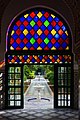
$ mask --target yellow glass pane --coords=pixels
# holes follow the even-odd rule
[[[23,32],[24,35],[26,36],[28,34],[28,30],[26,28]]]
[[[11,36],[13,35],[15,31],[13,30],[12,29]]]
[[[36,49],[38,50],[42,50],[42,48],[40,46]]]
[[[51,31],[52,35],[55,35],[56,33],[56,31],[54,29]]]
[[[68,32],[66,30],[65,32],[68,37]]]
[[[56,17],[52,14],[50,15],[54,18]]]
[[[42,13],[40,12],[36,15],[40,18],[42,17]]]
[[[52,50],[56,50],[56,48],[54,46],[50,49]]]
[[[14,50],[14,49],[11,45],[10,50]]]
[[[67,45],[66,50],[69,50],[69,47]]]
[[[26,46],[22,49],[24,50],[28,50],[28,48]]]
[[[26,18],[27,18],[29,14],[27,14],[23,16],[25,17]]]
[[[37,32],[38,35],[40,36],[42,34],[42,30],[40,28]]]

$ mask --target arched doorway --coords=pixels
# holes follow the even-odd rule
[[[31,64],[43,64],[41,65],[50,64],[54,64],[54,106],[55,108],[60,107],[72,107],[73,105],[73,74],[72,76],[73,68],[73,62],[72,45],[72,41],[69,27],[63,18],[59,15],[53,11],[46,8],[41,8],[38,7],[25,11],[13,19],[10,24],[7,33],[6,41],[7,39],[7,44],[6,49],[7,47],[6,58],[6,108],[23,108],[24,103],[23,102],[23,65],[26,64],[30,65]],[[19,84],[16,85],[16,80],[20,80]],[[20,68],[19,71],[17,71],[17,68]],[[11,84],[12,81],[15,84]],[[17,77],[19,74],[19,78]],[[10,96],[14,95],[13,96],[13,97]]]

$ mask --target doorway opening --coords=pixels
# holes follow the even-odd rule
[[[24,78],[23,76],[24,86],[24,109],[53,109],[54,107],[54,65],[24,65],[23,70]]]
[[[6,79],[5,83],[6,89],[6,102],[6,108],[14,109],[23,108],[31,102],[36,101],[43,101],[50,102],[50,98],[46,97],[46,93],[51,93],[48,91],[52,90],[50,85],[48,81],[47,83],[46,76],[44,75],[40,75],[43,74],[48,69],[44,67],[47,65],[54,65],[53,69],[53,73],[48,73],[52,75],[47,77],[52,77],[53,74],[54,76],[54,84],[51,84],[54,89],[54,93],[51,91],[54,97],[54,105],[53,103],[54,108],[63,107],[72,107],[73,105],[73,82],[74,84],[73,77],[73,73],[72,75],[73,69],[73,58],[71,37],[71,33],[69,29],[69,27],[64,19],[59,15],[53,11],[46,8],[39,8],[37,7],[36,9],[34,8],[27,10],[23,12],[14,19],[13,20],[10,24],[8,30],[6,40],[7,44],[6,48],[7,48],[6,56],[5,54],[6,60]],[[26,65],[27,68],[29,64],[29,66],[33,65],[34,67],[37,66],[37,70],[33,71],[26,77],[32,77],[33,75],[33,78],[25,78],[24,71]],[[33,92],[32,96],[28,96],[27,100],[28,104],[23,104],[27,102],[25,101],[24,100],[24,93],[25,91],[25,96],[29,95]],[[40,68],[40,67],[45,66],[42,68],[45,68],[44,72],[41,73]],[[45,81],[43,86],[42,82],[42,79]],[[23,84],[24,86],[24,92],[23,89]],[[30,83],[29,80],[26,79],[30,79]],[[46,88],[46,90],[43,89]],[[23,83],[24,80],[24,85]],[[29,87],[32,86],[31,88]]]

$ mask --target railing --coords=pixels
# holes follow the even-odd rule
[[[0,110],[5,108],[5,76],[3,72],[0,72]]]

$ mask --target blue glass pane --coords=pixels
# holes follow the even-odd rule
[[[36,49],[39,45],[37,42],[33,44],[33,45]]]
[[[12,46],[15,50],[18,46],[18,45],[15,41],[12,45]]]
[[[16,63],[17,61],[19,64],[20,60],[21,59],[16,59]]]
[[[61,28],[57,25],[54,27],[56,31],[57,31]]]
[[[31,61],[34,63],[35,61],[35,59],[33,57]]]
[[[12,60],[12,56],[9,56],[9,59]]]
[[[57,41],[54,45],[57,49],[61,46],[60,45]]]
[[[46,28],[50,31],[53,29],[52,25],[50,25]]]
[[[37,33],[35,34],[34,35],[34,39],[36,39],[36,41],[39,37]]]
[[[40,29],[44,31],[46,28],[43,24],[40,28],[42,28]]]
[[[43,41],[40,45],[43,49],[46,45]]]
[[[24,56],[25,61],[28,57],[27,55],[24,55]]]
[[[14,25],[13,30],[17,30],[18,28],[18,26],[16,25]]]
[[[54,36],[57,41],[60,37],[59,34],[57,34]]]
[[[40,26],[36,25],[33,27],[36,32],[39,28],[39,27]]]
[[[47,36],[50,41],[53,37],[52,34],[48,34],[48,36]]]
[[[49,64],[51,60],[48,58],[47,61]]]
[[[32,46],[30,42],[29,41],[26,45],[26,47],[31,48]]]
[[[58,57],[57,55],[54,55],[54,58],[55,60],[59,58]]]
[[[34,18],[35,23],[36,21],[37,23],[39,19],[36,15]]]
[[[40,55],[39,58],[41,61],[43,58],[43,56]]]
[[[66,40],[65,39],[67,38],[66,34],[62,34],[62,39]]]
[[[22,41],[25,37],[24,34],[20,34],[20,36],[19,36]]]
[[[30,40],[32,37],[30,33],[26,35],[26,38]]]
[[[54,20],[57,22],[59,22],[59,18],[55,17]]]
[[[43,15],[40,20],[43,22],[47,20],[46,19]]]
[[[62,29],[64,32],[66,29],[66,28],[63,24]]]
[[[18,28],[22,31],[25,29],[24,25],[22,25]]]
[[[25,18],[23,17],[21,17],[20,20],[22,22],[24,22]]]
[[[54,21],[53,20],[53,19],[50,15],[48,18],[49,23],[50,22]]]
[[[46,35],[45,34],[41,34],[41,36],[40,36],[43,41],[46,37]]]
[[[26,27],[28,31],[29,29],[29,32],[32,28],[31,25],[27,25]]]
[[[66,48],[67,46],[68,45],[64,42],[62,45],[63,48]]]
[[[25,46],[23,42],[22,42],[18,45],[22,48],[24,48],[24,46]]]
[[[32,19],[29,15],[26,19],[29,23]]]
[[[18,36],[15,32],[12,36],[15,41],[18,37]]]
[[[51,48],[53,46],[51,42],[48,43],[48,48]]]

